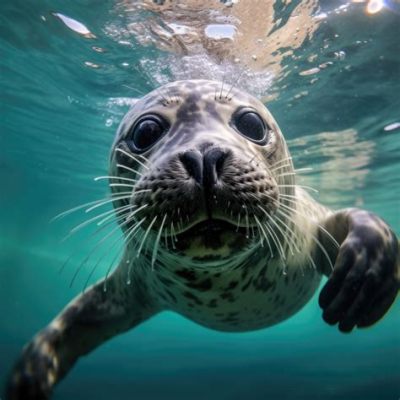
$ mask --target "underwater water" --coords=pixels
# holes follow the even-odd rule
[[[0,152],[0,372],[1,386],[24,344],[82,290],[89,276],[92,283],[114,266],[119,246],[92,251],[95,227],[91,223],[62,241],[71,229],[97,213],[76,212],[50,223],[51,219],[66,209],[107,196],[107,181],[92,179],[107,173],[109,151],[118,123],[129,107],[129,99],[144,94],[163,83],[178,79],[207,77],[233,83],[262,98],[280,124],[298,168],[309,167],[313,170],[298,177],[298,182],[318,189],[317,200],[334,209],[355,206],[374,211],[388,222],[400,237],[400,1],[241,1],[232,5],[213,1],[177,1],[154,7],[150,1],[39,1],[3,0],[0,6],[0,63],[1,67]],[[105,399],[378,399],[396,400],[400,398],[400,300],[376,326],[344,335],[323,322],[316,295],[304,309],[290,319],[271,328],[246,333],[225,333],[209,330],[172,313],[163,312],[128,333],[114,338],[80,361],[54,391],[54,400]]]

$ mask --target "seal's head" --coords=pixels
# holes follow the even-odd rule
[[[170,83],[148,94],[136,102],[124,118],[118,130],[111,154],[111,175],[121,177],[119,184],[112,180],[114,195],[131,190],[131,197],[115,203],[120,207],[132,205],[130,215],[123,220],[122,226],[127,235],[135,236],[137,232],[152,238],[172,255],[196,258],[225,258],[249,248],[270,234],[263,222],[273,216],[278,206],[279,199],[282,194],[291,196],[293,181],[293,169],[285,141],[275,120],[262,103],[248,94],[220,82],[201,80],[189,80]]]

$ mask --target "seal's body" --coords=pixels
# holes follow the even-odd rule
[[[324,273],[330,278],[319,296],[325,322],[339,325],[340,331],[349,332],[356,326],[369,326],[382,317],[393,302],[399,289],[399,251],[397,239],[388,226],[373,214],[355,208],[333,212],[315,202],[295,181],[295,173],[285,140],[276,122],[261,102],[241,91],[213,81],[192,80],[170,83],[137,101],[121,123],[111,152],[110,167],[110,185],[113,189],[115,212],[125,236],[125,249],[119,266],[112,275],[95,285],[71,303],[49,326],[39,333],[27,347],[10,380],[8,399],[35,399],[48,397],[53,385],[65,375],[78,358],[112,336],[129,329],[160,311],[167,309],[175,311],[206,327],[226,331],[245,331],[270,326],[289,317],[305,305],[315,292]]]

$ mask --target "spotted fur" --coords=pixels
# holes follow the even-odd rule
[[[137,101],[122,121],[111,151],[110,172],[115,196],[127,189],[123,182],[133,182],[130,196],[114,202],[116,207],[129,206],[131,215],[119,220],[127,238],[135,231],[134,240],[128,240],[119,266],[111,276],[95,285],[76,299],[47,327],[28,344],[10,379],[6,398],[10,400],[49,398],[53,386],[64,376],[80,356],[87,353],[107,339],[136,325],[162,310],[173,310],[206,327],[235,332],[264,328],[286,319],[301,309],[317,290],[322,274],[330,277],[320,296],[323,318],[330,324],[339,324],[340,331],[349,332],[355,327],[369,326],[383,316],[398,294],[400,277],[399,246],[395,236],[386,223],[371,213],[356,208],[333,212],[320,205],[295,184],[293,165],[283,136],[275,120],[262,103],[244,92],[217,82],[193,80],[171,83],[152,92]],[[143,154],[133,151],[129,144],[136,121],[146,115],[158,115],[168,122],[168,129],[158,142]],[[243,107],[255,112],[262,118],[268,131],[267,142],[261,145],[250,140],[235,126],[234,114]],[[203,221],[223,220],[223,229],[195,230]]]

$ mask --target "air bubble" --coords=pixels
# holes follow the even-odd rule
[[[346,57],[346,53],[343,51],[338,51],[334,53],[336,59],[340,60],[341,61],[345,59]]]

